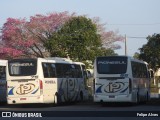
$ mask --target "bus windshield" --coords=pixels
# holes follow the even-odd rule
[[[127,57],[98,57],[97,60],[97,72],[100,74],[121,74],[126,73],[127,67]]]
[[[8,62],[8,67],[10,76],[26,76],[35,75],[37,71],[37,63],[36,59],[34,59],[26,60],[28,59],[24,60],[26,59],[20,60],[21,59],[17,60],[12,60]]]

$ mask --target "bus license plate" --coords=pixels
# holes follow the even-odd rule
[[[115,96],[114,95],[110,95],[109,98],[115,98]]]
[[[20,98],[20,100],[26,100],[26,98]]]

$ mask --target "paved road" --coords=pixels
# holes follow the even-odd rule
[[[158,119],[160,118],[160,100],[152,100],[152,101],[147,103],[147,104],[134,105],[126,104],[119,104],[121,103],[115,104],[116,103],[103,105],[92,103],[94,102],[88,102],[72,104],[62,105],[58,106],[48,105],[41,105],[37,104],[27,105],[2,105],[0,106],[0,110],[1,112],[6,111],[10,112],[11,111],[20,113],[24,111],[31,112],[29,111],[36,112],[42,112],[42,115],[45,115],[45,113],[53,117],[54,115],[57,116],[56,119],[61,119],[61,117],[66,120],[71,120],[77,116],[77,115],[80,117],[76,117],[76,119],[80,119],[82,117],[84,117],[83,120],[91,118],[94,120],[105,119],[106,116],[111,116],[110,118],[117,120],[116,119],[118,118],[118,120],[124,119],[125,116],[126,120],[130,115],[130,113],[132,116],[139,114],[139,116],[138,118],[135,116],[137,120],[138,119],[153,119],[153,117],[145,117],[145,115],[151,113],[154,115],[158,115],[159,117],[154,117],[154,119]],[[129,119],[131,120],[135,118],[133,117]],[[69,114],[69,116],[65,115],[68,114]],[[117,117],[117,118],[114,118],[114,116]],[[89,115],[86,117],[84,116]],[[133,113],[135,114],[131,114],[131,113]],[[122,118],[121,116],[122,113]],[[108,117],[107,120],[109,119]],[[98,116],[99,114],[99,118]]]
[[[71,104],[66,104],[57,106],[50,104],[39,104],[21,105],[0,105],[0,111],[138,111],[136,110],[143,111],[160,111],[160,100],[153,100],[145,104],[134,105],[123,103],[112,103],[103,105],[94,103],[92,102],[87,102]]]

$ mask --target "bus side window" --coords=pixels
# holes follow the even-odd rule
[[[42,63],[43,71],[44,78],[47,78],[49,76],[48,73],[48,67],[46,63]]]
[[[65,72],[65,77],[67,77],[74,78],[75,76],[75,66],[70,64],[63,65],[65,66],[64,70],[65,70],[64,74]]]
[[[137,78],[138,74],[137,75],[136,63],[134,62],[131,63],[132,69],[132,74],[134,78]]]
[[[56,71],[55,64],[51,63],[50,66],[50,76],[54,78],[55,76],[56,78]]]
[[[63,78],[64,76],[64,64],[57,63],[55,64],[56,66],[56,73],[58,78]]]
[[[75,72],[76,78],[82,78],[82,73],[80,65],[75,65]]]
[[[144,75],[145,78],[149,78],[148,71],[146,65],[143,65]]]
[[[71,69],[69,65],[68,64],[64,64],[63,67],[64,73],[64,77],[71,77]]]
[[[136,76],[136,68],[134,67],[132,67],[132,73],[134,78],[136,78],[137,74]]]
[[[52,78],[56,77],[56,73],[55,66],[53,63],[42,63],[43,70],[44,78]]]

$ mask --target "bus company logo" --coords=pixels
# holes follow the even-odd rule
[[[15,63],[11,64],[11,66],[34,66],[34,64],[32,63]]]
[[[110,82],[104,89],[104,91],[108,93],[112,93],[121,92],[121,91],[125,92],[126,89],[127,91],[127,86],[125,86],[125,83],[121,82]]]
[[[18,95],[22,95],[27,94],[33,92],[34,88],[35,90],[35,85],[31,83],[26,83],[28,84],[19,84],[21,85],[17,88],[16,92]]]

